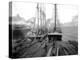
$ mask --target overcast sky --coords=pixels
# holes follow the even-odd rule
[[[31,19],[29,18],[35,17],[37,12],[36,13],[36,9],[37,3],[33,3],[21,2],[13,2],[12,5],[12,16],[16,16],[18,14],[26,20]],[[66,23],[71,21],[73,17],[74,16],[78,15],[78,10],[77,6],[73,5],[57,5],[57,13],[58,19],[59,19],[61,23]],[[46,13],[46,19],[53,18],[54,20],[54,5],[50,4],[44,4],[45,8],[44,9]]]

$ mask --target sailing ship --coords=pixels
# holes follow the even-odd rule
[[[48,33],[48,36],[49,40],[53,40],[60,41],[62,40],[62,32],[60,27],[60,23],[58,19],[56,18],[58,18],[57,15],[57,4],[54,4],[55,10],[54,9],[55,13],[55,19],[54,24],[54,28],[52,33]]]
[[[30,37],[34,39],[34,38],[38,40],[39,41],[43,39],[41,38],[44,38],[46,34],[45,32],[46,28],[45,27],[46,15],[44,11],[41,9],[43,9],[40,5],[42,4],[38,3],[37,4],[37,8],[36,6],[37,13],[36,14],[36,18],[33,29],[32,28],[32,32],[35,31],[33,34],[35,35],[29,36]]]

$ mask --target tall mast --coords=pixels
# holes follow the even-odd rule
[[[58,20],[57,11],[57,4],[54,5],[55,9],[54,7],[55,11],[55,20],[54,25],[55,23],[54,29],[54,33],[56,31],[62,33],[60,25],[60,21]]]
[[[37,3],[37,22],[38,24],[37,29],[37,33],[38,35],[39,23],[39,3]]]
[[[56,17],[57,11],[56,13],[57,7],[56,8],[57,5],[55,3],[54,8],[55,6],[54,10],[55,8],[54,12],[55,10],[55,15],[54,19],[55,17],[55,21],[54,24],[55,22],[54,31],[56,31]]]

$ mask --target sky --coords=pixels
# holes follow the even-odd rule
[[[12,16],[17,16],[18,14],[26,20],[27,20],[33,17],[36,17],[37,13],[36,6],[37,8],[37,3],[33,3],[21,2],[13,2],[12,5]],[[73,16],[79,15],[78,14],[78,10],[77,6],[73,5],[67,5],[63,4],[65,5],[59,5],[58,3],[57,8],[57,19],[61,20],[60,21],[60,23],[67,23],[72,21]],[[54,21],[54,4],[44,4],[44,8],[43,9],[45,10],[46,14],[46,19],[51,19],[51,17]],[[42,6],[43,8],[43,5]]]

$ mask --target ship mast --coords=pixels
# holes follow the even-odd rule
[[[54,31],[52,32],[55,32],[62,33],[60,25],[60,21],[58,20],[57,11],[57,4],[54,4],[54,10],[55,8],[54,12],[55,11],[54,19],[55,17],[54,21],[55,19],[54,24]]]
[[[37,3],[37,36],[38,34],[39,30],[38,32],[39,28],[39,3]]]
[[[55,17],[54,17],[55,19],[54,24],[55,22],[54,31],[56,31],[56,13],[57,7],[56,9],[56,4],[54,5],[55,9],[54,12],[55,10]]]

